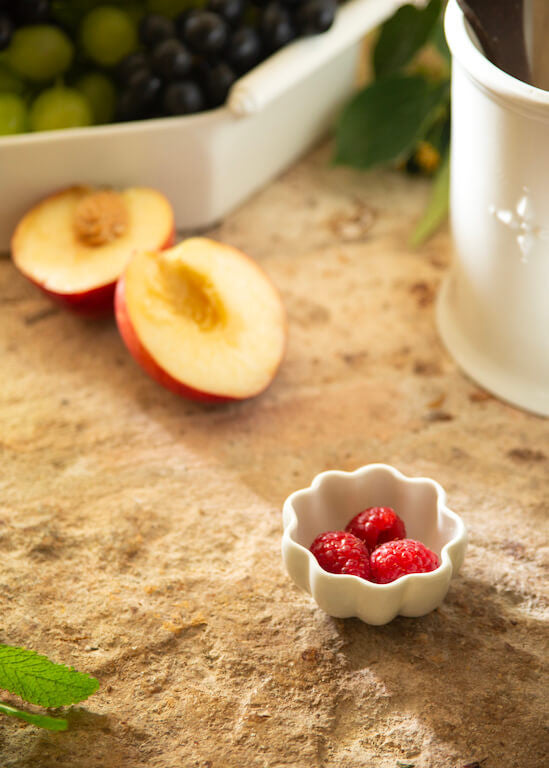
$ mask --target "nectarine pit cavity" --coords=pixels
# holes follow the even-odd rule
[[[88,246],[99,247],[115,240],[122,236],[128,229],[128,211],[122,196],[113,190],[106,189],[87,192],[77,204],[74,212],[73,223],[76,236],[83,243]]]
[[[225,324],[226,318],[226,311],[223,302],[211,280],[204,274],[190,266],[181,262],[175,263],[159,256],[158,265],[158,273],[159,283],[155,288],[169,303],[174,312],[191,320],[203,331],[211,331]]]

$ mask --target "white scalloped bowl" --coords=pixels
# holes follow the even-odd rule
[[[438,483],[428,478],[408,478],[391,466],[372,463],[353,472],[329,471],[317,475],[309,487],[295,492],[286,499],[283,510],[282,554],[287,571],[295,583],[310,594],[322,610],[334,617],[357,617],[368,624],[383,625],[399,615],[414,617],[425,615],[439,606],[445,598],[452,577],[458,573],[464,559],[467,541],[466,528],[461,518],[446,506],[446,494]],[[390,584],[376,584],[352,575],[335,575],[322,569],[309,549],[316,536],[325,531],[342,530],[354,516],[364,509],[373,506],[391,506],[405,523],[408,538],[416,539],[438,554],[442,564],[433,572],[403,576]]]

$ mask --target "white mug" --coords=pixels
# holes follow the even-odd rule
[[[452,268],[440,292],[437,310],[439,331],[446,346],[462,369],[486,389],[515,405],[549,417],[549,92],[519,81],[496,67],[485,58],[456,0],[449,0],[444,27],[453,58],[452,84],[451,219],[454,253]]]

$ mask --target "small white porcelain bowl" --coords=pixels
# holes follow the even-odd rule
[[[467,538],[465,526],[461,518],[447,507],[445,491],[438,483],[428,478],[408,478],[391,466],[372,463],[353,472],[329,471],[317,475],[309,487],[295,492],[286,499],[283,510],[282,556],[287,570],[294,582],[312,596],[322,610],[335,617],[357,617],[368,624],[379,625],[387,623],[398,615],[417,617],[432,611],[441,604],[448,590],[450,579],[457,574],[465,556]],[[343,530],[350,520],[362,510],[374,506],[391,506],[405,523],[408,538],[416,539],[438,554],[441,562],[440,567],[430,573],[406,575],[389,584],[376,584],[351,575],[334,575],[322,569],[309,549],[316,536],[325,531]]]

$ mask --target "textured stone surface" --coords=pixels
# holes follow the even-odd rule
[[[542,675],[547,627],[543,588],[547,546],[549,422],[518,411],[486,395],[460,374],[438,341],[432,302],[448,261],[448,235],[442,232],[418,253],[407,249],[406,238],[425,201],[427,185],[389,173],[360,174],[330,167],[328,148],[321,148],[231,216],[213,235],[242,248],[261,263],[281,290],[289,314],[289,348],[278,379],[260,399],[213,409],[178,400],[143,375],[126,353],[112,321],[85,322],[54,307],[4,260],[0,263],[1,353],[0,641],[26,645],[99,677],[102,690],[72,713],[69,733],[48,734],[10,720],[0,721],[1,768],[132,767],[173,768],[396,768],[398,761],[424,768],[451,768],[486,759],[482,768],[539,768],[547,759],[546,679]],[[399,619],[380,629],[326,616],[288,581],[280,560],[281,506],[286,495],[326,468],[353,469],[372,460],[392,463],[408,474],[433,476],[447,488],[450,505],[465,518],[471,536],[468,557],[442,608],[421,619]]]

